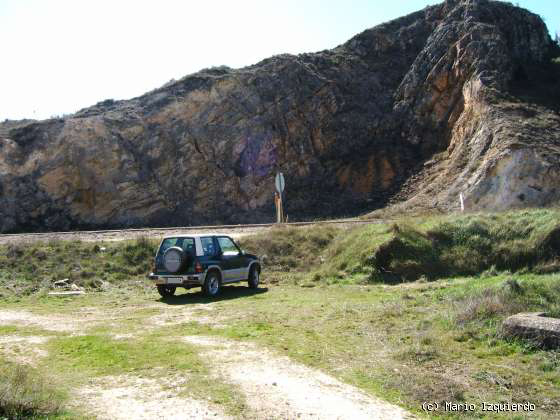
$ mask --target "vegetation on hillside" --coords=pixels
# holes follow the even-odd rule
[[[23,295],[37,292],[43,289],[50,288],[56,280],[68,279],[79,286],[91,289],[100,289],[105,281],[116,284],[144,279],[153,266],[153,258],[158,245],[157,241],[141,237],[134,241],[97,243],[74,241],[60,241],[38,242],[26,244],[13,244],[0,247],[0,296],[4,293]]]
[[[323,227],[303,229],[277,229],[271,234],[260,234],[245,240],[243,245],[254,252],[273,256],[267,268],[272,271],[284,272],[296,269],[301,276],[302,270],[306,272],[306,277],[312,281],[373,283],[378,282],[391,283],[416,280],[420,278],[431,280],[439,278],[479,274],[490,269],[543,273],[560,271],[560,211],[553,209],[515,211],[492,214],[474,214],[402,219],[393,223],[362,226],[344,230],[334,230]]]
[[[547,273],[560,271],[560,211],[555,209],[513,211],[505,213],[419,217],[349,228],[339,228],[328,225],[300,228],[279,226],[267,232],[243,238],[240,242],[244,249],[262,257],[265,273],[264,279],[274,283],[289,282],[311,285],[321,283],[392,283],[480,274],[487,270],[519,272]],[[31,294],[50,287],[54,281],[68,278],[77,285],[91,289],[100,289],[106,283],[118,285],[124,282],[143,281],[152,268],[154,255],[159,241],[142,237],[134,241],[101,243],[62,241],[39,242],[4,246],[0,246],[0,294]]]

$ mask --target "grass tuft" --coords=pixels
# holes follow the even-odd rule
[[[0,418],[20,419],[27,418],[47,417],[58,414],[61,410],[62,405],[64,401],[64,396],[53,388],[37,371],[27,366],[5,362],[0,367]]]
[[[522,312],[542,311],[554,316],[560,312],[560,278],[556,277],[545,281],[520,282],[514,279],[508,279],[497,287],[490,287],[455,300],[456,315],[455,320],[460,325],[475,321],[487,321],[497,317],[503,317]]]

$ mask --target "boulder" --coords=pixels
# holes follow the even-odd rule
[[[526,339],[540,347],[546,349],[551,349],[560,348],[560,319],[556,318],[547,317],[545,313],[535,312],[537,313],[521,313],[511,316],[504,320],[502,327],[506,336],[516,337]]]
[[[53,283],[54,287],[67,287],[69,286],[71,282],[70,279],[66,278],[65,279],[59,280],[58,280]]]

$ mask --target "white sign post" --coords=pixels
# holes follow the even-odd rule
[[[464,212],[464,199],[462,191],[459,196],[460,200],[461,213],[462,212]]]
[[[276,174],[275,181],[275,186],[277,193],[275,193],[275,201],[277,216],[277,223],[283,223],[284,219],[283,211],[282,194],[284,190],[285,186],[285,180],[283,175],[281,172]]]
[[[280,172],[279,174],[278,172],[275,178],[275,183],[276,189],[280,195],[281,194],[282,194],[284,190],[285,186],[285,180],[283,174]]]

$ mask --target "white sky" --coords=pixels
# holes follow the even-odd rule
[[[438,2],[422,0],[396,0],[391,2],[372,0],[289,0],[187,1],[161,0],[155,1],[127,0],[0,0],[0,37],[2,48],[0,68],[0,119],[43,118],[72,112],[105,99],[124,99],[134,97],[160,86],[173,78],[177,79],[206,67],[224,64],[234,68],[253,64],[274,54],[311,52],[335,47],[367,28]]]

